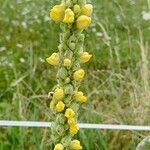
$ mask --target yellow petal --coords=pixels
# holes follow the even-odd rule
[[[85,15],[82,15],[78,17],[76,23],[77,28],[80,29],[84,29],[88,27],[91,23],[91,18]]]

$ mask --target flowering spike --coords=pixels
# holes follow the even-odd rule
[[[83,33],[82,35],[82,30],[86,29],[91,23],[91,15],[94,7],[90,4],[86,4],[86,0],[64,0],[60,5],[56,5],[51,9],[50,13],[50,17],[54,22],[60,23],[60,27],[62,31],[60,35],[60,42],[58,47],[59,53],[54,53],[48,58],[46,60],[48,63],[54,66],[59,66],[58,71],[56,76],[58,85],[53,92],[52,99],[50,103],[50,109],[52,109],[56,119],[52,124],[51,130],[52,134],[52,140],[55,145],[53,150],[82,150],[82,146],[78,140],[72,140],[73,136],[78,132],[79,128],[77,122],[78,111],[80,110],[80,105],[86,102],[87,98],[84,93],[79,90],[81,81],[83,80],[85,75],[85,71],[81,68],[81,64],[87,62],[91,59],[92,55],[85,51],[83,45],[85,37]]]

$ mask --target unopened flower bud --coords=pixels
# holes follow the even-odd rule
[[[65,90],[65,94],[69,94],[72,95],[73,93],[73,86],[71,84],[67,84],[69,85],[66,85]]]
[[[75,6],[74,4],[73,10],[75,14],[79,14],[81,11],[80,6],[76,4]]]
[[[65,79],[68,75],[67,70],[63,67],[59,69],[57,74],[57,78]]]

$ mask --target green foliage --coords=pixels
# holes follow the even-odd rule
[[[149,74],[149,47],[150,35],[149,22],[142,19],[142,11],[150,11],[146,0],[132,0],[128,1],[114,0],[91,0],[95,7],[94,22],[90,29],[85,31],[86,37],[86,48],[94,55],[92,61],[85,65],[87,71],[86,80],[84,82],[83,91],[88,94],[88,104],[83,106],[83,111],[80,115],[80,122],[99,123],[150,125],[149,111],[150,107],[149,102],[150,97]],[[0,0],[0,120],[25,120],[52,121],[52,116],[49,107],[49,102],[47,99],[47,93],[52,90],[55,83],[55,70],[49,67],[45,60],[51,53],[57,50],[59,27],[53,23],[48,18],[48,12],[53,5],[59,1],[54,1],[45,0],[41,1],[35,0]],[[143,137],[149,135],[149,132],[110,131],[98,130],[80,130],[78,136],[85,150],[118,150],[122,149],[127,150],[134,150]],[[0,150],[43,150],[52,149],[50,137],[50,129],[20,128],[6,128],[0,128]]]

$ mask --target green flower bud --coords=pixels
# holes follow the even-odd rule
[[[70,106],[70,108],[72,108],[76,113],[79,109],[80,105],[78,103],[72,102]]]
[[[84,34],[80,34],[82,35],[79,35],[78,40],[79,42],[83,42],[85,38]]]
[[[70,84],[68,84],[65,88],[65,94],[69,94],[72,95],[73,93],[73,86]]]
[[[62,125],[57,125],[56,128],[57,135],[58,134],[61,136],[65,134],[64,126]]]
[[[69,107],[72,101],[72,97],[70,95],[68,98],[67,96],[64,100],[64,101],[66,105],[66,107]]]
[[[71,0],[67,0],[65,4],[66,4],[66,7],[72,7],[72,3]]]
[[[65,84],[71,83],[70,82],[70,78],[68,76],[65,80]]]
[[[75,6],[74,4],[73,10],[76,15],[78,15],[81,11],[80,6],[76,4]]]
[[[75,43],[69,43],[69,48],[72,50],[74,50],[76,46]]]
[[[78,0],[78,2],[80,6],[84,6],[86,4],[86,0]]]
[[[62,144],[63,142],[64,147],[68,147],[70,145],[72,136],[68,136],[64,137],[61,141]]]
[[[77,0],[73,0],[73,3],[77,3]]]
[[[64,124],[66,120],[66,117],[62,114],[58,114],[56,120],[57,123]]]
[[[63,51],[63,44],[59,44],[58,49],[61,51]]]
[[[68,74],[66,69],[64,68],[60,68],[57,74],[57,78],[59,78],[63,79],[67,78],[67,76]]]

